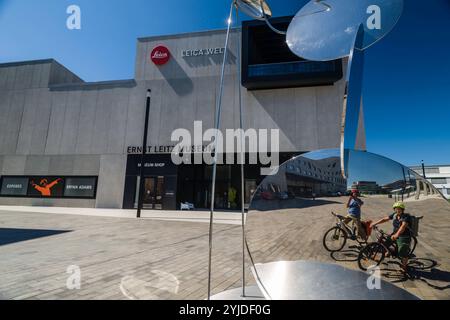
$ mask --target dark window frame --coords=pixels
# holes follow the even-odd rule
[[[267,32],[274,33],[266,26],[264,21],[252,20],[250,21],[244,21],[242,25],[242,61],[241,84],[249,90],[258,90],[301,87],[324,86],[329,86],[343,78],[343,68],[342,59],[325,62],[309,61],[297,57],[293,58],[294,54],[290,53],[292,57],[284,57],[286,61],[280,61],[280,63],[269,63],[253,64],[250,60],[254,44],[251,37],[252,28],[267,28]],[[326,71],[303,72],[305,73],[298,72],[281,74],[250,76],[250,68],[268,66],[275,66],[284,64],[298,67],[299,63],[312,68],[319,65]],[[285,29],[292,19],[292,15],[286,17],[274,18],[270,20],[274,26]]]
[[[3,175],[0,178],[0,188],[3,184],[4,178],[24,178],[28,179],[27,191],[27,195],[6,195],[0,194],[0,198],[18,198],[41,199],[69,199],[90,200],[95,200],[97,197],[99,176],[93,176],[89,175],[89,176],[84,175],[76,176],[69,176],[61,175],[59,176],[53,175]],[[44,177],[53,179],[60,178],[64,180],[63,187],[63,192],[62,196],[50,196],[28,195],[29,181],[34,178],[39,178]],[[64,193],[65,193],[66,181],[67,178],[78,178],[95,179],[94,189],[94,193],[93,197],[85,197],[65,196]]]

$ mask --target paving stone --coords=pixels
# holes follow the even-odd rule
[[[39,237],[25,241],[18,239],[12,243],[0,245],[0,295],[8,299],[188,299],[205,299],[207,294],[208,238],[209,225],[205,223],[146,219],[142,220],[44,213],[0,211],[0,241],[2,230],[8,228],[27,230],[39,230],[70,231]],[[338,263],[348,268],[357,269],[356,261],[336,261],[322,248],[322,237],[324,232],[333,225],[333,221],[315,212],[307,216],[294,217],[288,211],[269,221],[262,219],[262,223],[249,226],[250,243],[256,249],[252,252],[255,262],[302,259]],[[450,262],[448,245],[450,238],[450,229],[441,227],[435,235],[432,228],[432,212],[421,226],[422,230],[417,255],[439,261],[433,270],[425,270],[418,275],[420,279],[411,279],[394,283],[424,298],[435,299],[449,299],[448,275]],[[242,262],[241,226],[237,225],[216,224],[214,228],[212,291],[216,293],[241,286]],[[81,271],[81,290],[68,290],[65,285],[68,278],[67,268],[72,265],[79,266]],[[396,275],[395,261],[388,261],[383,267],[389,275]],[[255,285],[247,256],[246,284]],[[386,203],[381,203],[371,212],[364,213],[373,217],[379,215]],[[343,204],[338,202],[332,207],[336,210],[342,209]],[[329,215],[329,206],[322,215]],[[348,243],[346,250],[350,248],[355,243]]]

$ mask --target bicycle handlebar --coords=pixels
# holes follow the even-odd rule
[[[372,228],[377,231],[381,233],[382,235],[386,235],[388,234],[381,229],[376,226],[373,226]]]
[[[342,221],[344,218],[344,217],[340,215],[335,213],[335,212],[332,211],[331,214],[338,219]]]

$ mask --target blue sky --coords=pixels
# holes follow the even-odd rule
[[[197,0],[193,1],[179,0],[130,0],[126,1],[110,0],[0,0],[0,62],[55,58],[87,81],[113,80],[133,77],[136,37],[215,29],[224,27],[230,1],[216,0]],[[364,84],[364,100],[368,150],[389,157],[406,165],[418,165],[422,159],[428,164],[450,163],[450,0],[405,0],[405,11],[397,27],[384,39],[367,50]],[[271,0],[271,5],[275,16],[295,14],[306,1],[302,0]],[[82,12],[82,31],[69,31],[65,26],[67,17],[66,8],[72,4],[80,5]]]

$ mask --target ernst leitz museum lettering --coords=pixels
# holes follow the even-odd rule
[[[1,176],[0,205],[25,205],[115,208],[134,208],[137,204],[147,89],[151,89],[151,104],[149,116],[148,144],[144,167],[145,185],[144,208],[172,210],[179,209],[182,202],[192,203],[197,208],[208,208],[210,204],[212,166],[205,164],[173,164],[170,153],[177,142],[171,140],[172,132],[180,127],[194,132],[194,122],[201,121],[204,129],[213,128],[224,49],[225,30],[219,30],[184,34],[138,38],[134,79],[91,83],[87,82],[53,59],[0,64],[0,172]],[[221,130],[239,128],[238,79],[240,75],[245,129],[279,129],[279,157],[281,163],[297,155],[313,150],[339,148],[342,105],[345,89],[344,76],[347,61],[313,62],[300,59],[289,50],[282,35],[275,34],[262,21],[243,22],[242,30],[232,30],[229,46],[230,52],[226,63]],[[240,165],[224,164],[218,166],[215,202],[217,209],[238,209],[240,190]],[[264,177],[260,175],[260,164],[247,164],[245,170],[245,203],[249,202],[252,193]],[[322,182],[323,176],[310,166],[310,180],[301,182],[292,192],[312,194],[316,183]],[[365,150],[364,124],[362,115],[359,124],[358,147]],[[286,29],[292,17],[273,19],[273,24],[282,29]],[[237,68],[238,46],[242,44],[241,69]]]

